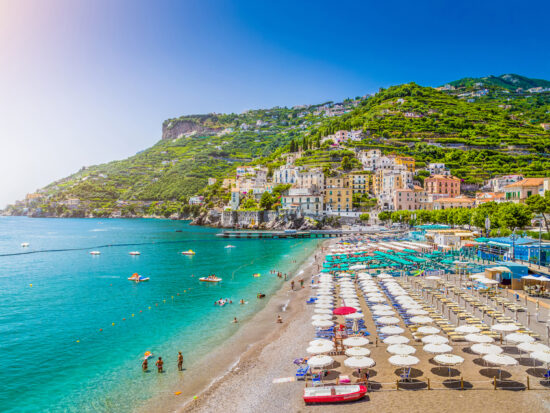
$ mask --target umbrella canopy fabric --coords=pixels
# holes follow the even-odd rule
[[[496,345],[487,343],[478,343],[471,346],[471,350],[475,353],[478,354],[499,354],[503,352],[502,348]]]
[[[513,334],[509,334],[504,337],[505,340],[508,341],[515,343],[528,342],[534,342],[535,340],[534,338],[526,334],[522,333],[511,333]]]
[[[506,366],[510,366],[518,364],[518,360],[510,356],[501,354],[497,354],[489,353],[491,354],[487,354],[482,357],[485,361],[492,364]]]
[[[320,308],[315,308],[314,311],[314,313],[319,314],[328,314],[332,315],[332,310],[328,309]]]
[[[546,345],[541,343],[537,343],[521,342],[516,347],[520,350],[526,352],[532,353],[533,352],[540,352],[549,351],[550,353],[550,347]]]
[[[436,327],[430,326],[422,326],[417,329],[417,333],[433,335],[434,334],[438,334],[440,331],[440,329]]]
[[[390,316],[385,316],[384,317],[380,317],[375,321],[379,324],[390,325],[398,324],[400,322],[399,318]]]
[[[329,344],[333,344],[333,342],[329,340],[325,339],[316,339],[309,342],[309,346],[324,345]]]
[[[385,302],[387,300],[383,297],[368,297],[367,300],[368,302],[377,303]]]
[[[321,354],[330,352],[334,350],[334,346],[333,343],[329,342],[328,344],[321,344],[310,346],[306,349],[306,352],[310,354]]]
[[[491,326],[491,330],[495,331],[504,332],[511,332],[516,331],[520,328],[515,325],[516,324],[508,323],[504,323],[500,324],[495,324]]]
[[[481,331],[480,328],[470,325],[463,325],[455,328],[455,332],[463,334],[467,334],[478,333]]]
[[[388,360],[391,364],[400,367],[407,367],[418,364],[420,360],[416,357],[409,355],[393,355],[395,356],[391,356]]]
[[[373,313],[373,315],[378,316],[393,316],[395,313],[395,311],[391,310],[375,310]]]
[[[343,340],[343,345],[349,347],[353,347],[364,346],[368,344],[369,344],[369,340],[367,338],[358,336],[356,337],[350,337]]]
[[[416,317],[411,317],[410,320],[412,323],[419,324],[428,324],[434,321],[433,320],[431,317],[423,316],[414,316]]]
[[[311,357],[307,362],[308,365],[313,368],[321,368],[326,367],[333,364],[335,360],[331,357],[326,355],[318,355]]]
[[[467,341],[475,343],[491,343],[495,340],[494,339],[486,335],[481,334],[477,333],[471,333],[473,334],[468,334],[464,337]]]
[[[392,310],[392,308],[390,305],[384,304],[376,304],[371,307],[372,310],[377,311],[388,310]]]
[[[392,326],[387,326],[383,327],[380,329],[380,333],[386,335],[397,335],[402,334],[405,330],[399,326],[391,325]]]
[[[392,345],[395,344],[405,344],[409,342],[410,341],[407,337],[399,335],[392,335],[383,340],[384,344]]]
[[[537,351],[530,354],[530,357],[534,359],[547,364],[550,363],[550,351]]]
[[[315,314],[310,318],[313,320],[331,320],[333,316],[329,314]]]
[[[369,349],[362,347],[352,347],[347,349],[346,348],[345,354],[349,357],[354,357],[369,356],[371,352]]]
[[[438,363],[442,365],[448,366],[452,366],[460,364],[464,362],[464,358],[460,356],[452,354],[439,354],[434,357],[434,360]]]
[[[422,337],[421,341],[425,344],[445,344],[449,342],[449,341],[446,337],[439,335],[430,335]]]
[[[333,314],[338,315],[345,315],[355,313],[357,310],[355,308],[351,307],[338,307],[333,310]]]
[[[376,364],[374,360],[370,358],[366,357],[351,357],[345,360],[344,361],[344,365],[351,368],[356,368],[360,369],[365,368],[370,368],[374,366]]]
[[[413,354],[416,352],[416,348],[406,344],[395,344],[387,347],[387,351],[392,354],[401,355],[408,355]]]
[[[435,354],[450,353],[453,349],[450,345],[442,343],[440,344],[434,344],[430,343],[423,346],[423,350],[427,352]]]
[[[414,316],[421,316],[428,315],[429,313],[428,311],[418,308],[410,308],[406,310],[407,314]]]
[[[335,324],[331,321],[327,320],[314,320],[312,323],[313,326],[323,328],[328,328],[333,326]]]
[[[357,320],[362,319],[364,317],[363,313],[355,312],[357,313],[348,314],[344,316],[346,319]]]
[[[320,304],[316,304],[315,307],[317,309],[332,309],[334,307],[333,304],[325,303],[318,303]]]

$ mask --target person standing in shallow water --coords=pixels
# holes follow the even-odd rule
[[[163,371],[163,361],[161,357],[159,357],[156,363],[157,369],[158,369],[158,373],[162,373]]]
[[[291,290],[294,290],[294,280],[292,280],[291,283]]]
[[[178,370],[181,371],[183,370],[183,357],[181,352],[182,351],[178,352]]]
[[[147,358],[144,358],[143,362],[142,363],[142,369],[145,373],[148,369],[148,362]]]

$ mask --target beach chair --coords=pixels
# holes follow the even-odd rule
[[[410,379],[411,368],[410,367],[406,369],[405,369],[403,373],[403,374],[400,375],[400,378],[405,381],[411,380]]]
[[[309,371],[309,366],[306,365],[306,366],[298,368],[296,374],[296,379],[305,379],[306,376]]]
[[[313,386],[318,386],[322,385],[321,380],[320,374],[314,374],[312,377],[312,382]]]

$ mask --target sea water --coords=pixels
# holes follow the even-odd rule
[[[183,352],[186,365],[206,354],[237,331],[238,325],[230,322],[236,317],[242,322],[254,315],[266,302],[256,298],[257,293],[273,294],[284,282],[269,271],[273,269],[288,273],[295,272],[302,261],[312,253],[319,241],[309,239],[267,240],[225,239],[214,236],[220,230],[193,226],[181,221],[142,219],[36,219],[0,216],[0,354],[4,355],[0,373],[0,412],[130,412],[146,400],[166,390],[177,379],[176,358],[178,350]],[[167,373],[159,376],[154,370],[154,362],[160,354],[166,361]],[[141,360],[146,350],[155,353],[149,364],[150,373],[141,372]],[[199,282],[199,277],[214,273],[224,280],[218,284]],[[149,282],[137,284],[126,279],[136,272],[150,278]],[[220,307],[213,304],[219,298],[230,298],[234,303]],[[193,257],[180,254],[190,248],[197,253]],[[130,256],[129,251],[140,251],[140,256]],[[95,256],[88,254],[94,249],[102,254]],[[239,305],[240,298],[246,300],[248,305]],[[20,247],[23,242],[31,243],[28,248]],[[230,243],[237,248],[223,248]]]

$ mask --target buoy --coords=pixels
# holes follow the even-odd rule
[[[158,303],[155,303],[155,306],[158,306]]]
[[[180,391],[178,391],[173,394],[178,395],[179,395],[183,392]]]
[[[151,309],[150,305],[148,308],[149,309]]]
[[[77,343],[81,342],[79,341],[81,340],[76,340]]]
[[[140,313],[142,313],[142,310],[140,310]]]
[[[112,325],[114,326],[115,324],[113,321]]]
[[[100,332],[104,330],[103,329],[99,329]]]
[[[33,285],[33,284],[29,284],[31,288]]]
[[[134,314],[132,314],[132,317],[134,317]]]
[[[127,319],[124,318],[121,320],[125,321]]]
[[[166,301],[164,298],[163,302],[165,303]]]

